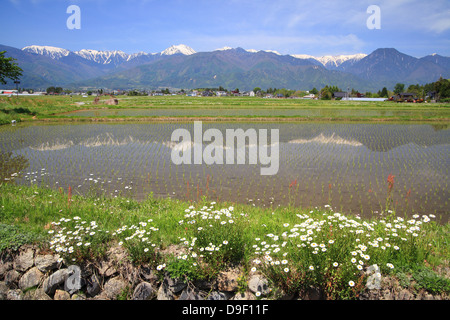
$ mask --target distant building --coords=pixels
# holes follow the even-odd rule
[[[415,95],[416,94],[410,93],[405,92],[403,93],[397,94],[397,100],[401,100],[406,101],[414,99]]]
[[[17,90],[0,90],[0,94],[5,95],[17,94]]]
[[[334,98],[346,98],[348,95],[348,93],[346,92],[334,92],[333,95]]]
[[[427,97],[431,99],[432,100],[437,100],[437,93],[436,91],[432,91],[427,93]]]
[[[207,90],[202,92],[202,96],[207,97],[215,95],[213,93],[213,92]]]
[[[216,91],[216,96],[227,96],[227,92],[223,91]]]

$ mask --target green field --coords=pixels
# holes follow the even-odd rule
[[[156,119],[160,120],[177,118],[193,119],[204,118],[210,120],[256,120],[261,121],[274,119],[286,121],[322,120],[345,121],[450,121],[450,104],[424,104],[382,102],[330,101],[290,99],[270,99],[251,97],[194,97],[176,96],[136,97],[118,96],[119,105],[115,106],[106,105],[102,103],[111,97],[103,96],[97,106],[93,104],[95,97],[91,96],[84,98],[80,96],[42,96],[30,97],[18,96],[20,97],[0,98],[0,124],[9,124],[12,120],[21,121],[50,121],[54,120],[83,121],[88,121],[94,118],[98,120],[137,120]],[[91,114],[91,116],[79,116],[69,113],[83,110],[116,110],[116,114]],[[120,110],[138,110],[130,114],[121,114]],[[151,110],[157,110],[156,115],[151,115]],[[139,110],[143,111],[140,115]]]

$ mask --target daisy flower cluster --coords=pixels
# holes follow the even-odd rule
[[[86,221],[77,216],[72,218],[61,218],[59,221],[51,223],[52,229],[47,232],[52,235],[50,242],[50,249],[74,261],[78,258],[86,258],[90,252],[90,248],[95,247],[96,250],[112,240],[116,240],[120,246],[126,247],[134,260],[144,261],[146,256],[149,258],[153,257],[156,245],[152,239],[156,237],[152,235],[160,229],[150,224],[154,221],[152,219],[129,226],[126,225],[111,232],[100,228],[96,221]]]
[[[155,232],[159,230],[159,229],[151,225],[152,219],[148,219],[148,221],[144,222],[140,222],[136,225],[127,226],[127,225],[121,227],[114,231],[111,235],[121,238],[126,241],[129,241],[135,239],[139,242],[147,243],[154,247],[155,245],[149,240],[150,234],[151,236],[152,231]],[[120,241],[118,245],[123,245],[124,241]]]
[[[137,224],[134,224],[130,226],[125,225],[115,230],[111,235],[118,239],[118,244],[128,249],[132,260],[140,262],[147,262],[150,260],[155,259],[155,249],[158,247],[155,241],[156,236],[154,234],[160,230],[153,225],[153,219],[149,219],[146,221],[142,221]]]
[[[179,255],[178,258],[186,260],[188,257],[207,261],[238,261],[243,255],[243,240],[241,230],[242,226],[241,219],[245,214],[236,215],[232,206],[218,210],[214,208],[215,202],[212,202],[210,206],[203,206],[201,209],[197,210],[192,206],[185,210],[184,219],[179,221],[179,225],[185,227],[185,231],[193,236],[179,237],[180,243],[187,249],[187,253]],[[193,264],[197,265],[197,260]]]
[[[95,221],[86,221],[77,216],[70,218],[61,218],[59,221],[51,223],[52,229],[47,232],[52,235],[50,242],[50,249],[51,249],[65,257],[70,258],[74,261],[76,256],[87,252],[92,245],[97,245],[99,238],[101,242],[109,232],[100,229]]]
[[[415,216],[411,219],[406,221],[402,218],[395,218],[370,222],[363,221],[359,218],[350,218],[334,211],[327,205],[328,211],[324,213],[311,211],[307,214],[297,214],[298,222],[294,224],[285,222],[277,234],[268,233],[261,237],[255,238],[253,248],[256,257],[253,261],[252,272],[261,271],[269,276],[292,281],[292,277],[296,276],[300,273],[312,281],[324,282],[327,276],[340,274],[339,279],[348,286],[353,286],[361,276],[362,272],[372,265],[377,264],[386,272],[394,268],[394,262],[397,256],[402,250],[407,251],[414,246],[414,242],[421,232],[423,224],[429,222],[434,215]]]

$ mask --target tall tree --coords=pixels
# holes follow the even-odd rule
[[[449,98],[450,96],[450,81],[441,77],[440,78],[437,82],[434,83],[435,90],[437,91],[439,99],[445,98]]]
[[[0,54],[0,82],[1,84],[5,84],[7,83],[6,79],[17,80],[19,80],[19,77],[23,75],[22,74],[23,70],[13,61],[17,60],[12,58],[11,57],[7,58],[3,55],[7,52],[5,51],[1,51]]]
[[[395,94],[399,94],[403,92],[404,90],[405,85],[401,83],[397,83],[394,88],[394,92]]]
[[[46,91],[48,94],[53,93],[55,93],[56,89],[54,86],[50,86],[52,87],[48,87],[46,90]]]

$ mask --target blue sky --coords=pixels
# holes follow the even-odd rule
[[[121,50],[127,53],[143,52],[159,52],[174,44],[185,44],[197,51],[210,51],[226,46],[260,50],[275,50],[283,54],[307,54],[316,56],[341,54],[370,53],[378,48],[393,47],[404,53],[417,57],[421,57],[433,53],[450,56],[450,0],[370,0],[359,1],[327,0],[323,1],[283,0],[124,0],[2,0],[0,7],[0,44],[21,48],[28,45],[44,45],[60,47],[73,51],[84,49],[109,50]],[[68,5],[79,5],[81,12],[81,30],[69,30],[65,24],[69,16],[66,12]],[[381,29],[368,29],[366,23],[371,14],[367,13],[367,9],[372,4],[380,7]]]

